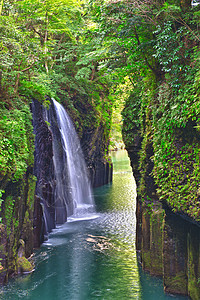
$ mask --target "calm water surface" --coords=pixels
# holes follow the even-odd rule
[[[136,210],[136,189],[129,162],[127,155],[125,151],[120,151],[113,154],[114,172],[113,184],[98,188],[94,190],[97,213],[86,216],[85,219],[75,219],[71,218],[68,222],[55,230],[51,233],[47,242],[43,244],[40,250],[35,253],[35,272],[27,276],[22,276],[10,282],[9,285],[0,290],[0,299],[11,299],[60,300],[65,299],[69,300],[112,299],[135,299],[148,300],[187,299],[186,297],[172,296],[164,294],[162,280],[157,278],[152,277],[142,271],[138,264],[135,247],[136,227],[135,208]]]

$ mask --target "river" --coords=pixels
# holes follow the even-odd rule
[[[65,300],[116,299],[164,300],[171,299],[177,300],[189,298],[178,296],[174,296],[164,293],[162,279],[150,276],[147,272],[143,272],[138,261],[137,256],[135,243],[136,239],[136,218],[135,214],[136,206],[136,188],[130,165],[129,160],[125,151],[113,152],[114,175],[113,184],[94,189],[94,194],[96,206],[96,212],[86,216],[85,219],[74,219],[71,217],[68,222],[54,230],[49,236],[49,238],[34,255],[35,267],[35,271],[31,274],[10,280],[9,284],[0,290],[0,299]]]

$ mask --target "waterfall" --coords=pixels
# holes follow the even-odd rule
[[[35,137],[34,170],[34,174],[37,178],[34,217],[34,228],[35,244],[38,246],[47,238],[49,233],[59,224],[64,224],[68,220],[93,218],[95,210],[91,186],[80,143],[72,122],[64,108],[57,101],[52,100],[49,109],[43,107],[41,103],[34,99],[32,103],[33,123]]]
[[[72,216],[79,217],[93,211],[94,209],[94,204],[90,182],[88,177],[87,170],[78,136],[71,120],[67,113],[61,104],[54,100],[53,99],[54,113],[50,110],[46,111],[46,120],[51,124],[51,128],[53,139],[53,159],[56,185],[55,186],[55,212],[56,224],[63,224],[67,219],[67,217]]]

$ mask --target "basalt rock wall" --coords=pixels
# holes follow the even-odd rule
[[[0,271],[0,283],[6,283],[9,277],[18,273],[18,253],[20,246],[20,241],[23,241],[24,248],[23,252],[25,257],[29,257],[33,250],[34,245],[33,232],[33,218],[34,204],[35,186],[36,180],[32,173],[31,169],[28,169],[22,180],[15,183],[9,181],[5,187],[4,185],[5,192],[3,205],[2,210],[2,224],[0,224],[0,256],[1,260]]]
[[[83,135],[81,139],[81,144],[85,157],[86,163],[88,167],[90,177],[93,188],[98,187],[109,183],[112,181],[112,177],[113,167],[110,159],[109,158],[105,159],[105,154],[108,148],[108,142],[106,142],[104,134],[104,129],[103,124],[100,124],[97,128],[93,128],[93,130],[87,130]]]
[[[53,155],[52,138],[52,134],[45,119],[45,111],[41,103],[40,104],[37,100],[33,100],[32,107],[33,119],[33,123],[35,138],[35,152],[34,169],[34,173],[37,179],[36,190],[35,206],[34,215],[34,239],[35,247],[39,247],[39,246],[44,239],[44,236],[48,234],[45,231],[45,221],[43,211],[45,208],[48,212],[49,219],[47,220],[49,229],[55,228],[55,214],[54,205],[55,201],[54,197],[55,185],[54,178]]]
[[[176,108],[180,108],[177,98],[171,94],[170,86],[165,82],[156,82],[155,86],[148,90],[139,98],[133,94],[127,99],[123,113],[123,139],[130,158],[137,185],[137,249],[141,251],[141,259],[143,268],[152,274],[163,276],[165,290],[166,292],[190,295],[192,299],[199,299],[200,288],[198,282],[199,266],[199,244],[191,240],[191,236],[197,231],[195,225],[190,225],[193,223],[199,226],[200,218],[200,195],[199,191],[200,171],[200,150],[199,117],[198,110],[193,109],[191,114],[185,115]],[[157,208],[163,206],[170,211],[175,213],[174,217],[168,221],[168,214],[164,210],[161,214]],[[175,220],[179,216],[188,221],[188,225],[183,221],[178,229]],[[198,266],[194,267],[194,256]],[[158,232],[158,228],[163,229]]]
[[[200,298],[200,286],[199,282],[200,266],[200,245],[199,241],[200,235],[200,227],[190,223],[173,213],[168,209],[163,209],[161,205],[158,203],[150,207],[148,205],[144,206],[139,203],[139,209],[140,213],[138,216],[137,229],[140,233],[137,237],[136,247],[139,252],[140,261],[144,270],[149,272],[151,275],[160,276],[163,278],[164,290],[168,293],[187,295],[191,297],[191,299],[196,300]]]

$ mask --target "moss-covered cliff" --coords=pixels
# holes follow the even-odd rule
[[[162,15],[151,28],[146,30],[153,35],[146,36],[138,30],[138,39],[140,39],[146,67],[142,67],[141,72],[134,81],[133,91],[127,101],[123,113],[124,120],[123,133],[124,141],[131,157],[133,169],[138,179],[138,190],[140,198],[150,202],[157,197],[161,201],[166,203],[176,212],[183,214],[196,221],[200,222],[199,181],[200,138],[199,125],[200,114],[199,67],[199,34],[197,29],[199,20],[199,6],[194,8],[184,7],[176,1],[164,1],[163,6],[157,7]],[[153,46],[150,51],[146,48],[150,42]]]
[[[165,202],[175,211],[184,214],[197,221],[200,221],[199,182],[200,137],[199,132],[199,117],[198,106],[199,98],[198,89],[195,88],[196,82],[194,77],[194,81],[190,81],[191,88],[186,96],[186,83],[183,84],[177,94],[170,94],[171,88],[166,82],[158,84],[152,90],[155,95],[149,94],[143,95],[140,100],[140,107],[136,110],[132,108],[137,100],[131,95],[126,104],[123,114],[125,120],[123,130],[124,141],[131,158],[133,169],[139,179],[138,182],[138,188],[140,199],[151,200],[156,194],[160,201]],[[132,128],[127,124],[130,114],[132,119]],[[192,88],[194,92],[190,95]]]
[[[0,102],[0,109],[1,113],[0,122],[0,163],[1,167],[0,172],[0,192],[1,198],[0,202],[1,226],[1,252],[0,250],[1,264],[0,277],[2,281],[10,275],[17,272],[17,254],[19,246],[19,238],[25,240],[25,252],[27,257],[31,255],[33,248],[33,219],[34,199],[35,185],[36,179],[33,175],[33,166],[34,158],[33,154],[34,148],[34,139],[32,127],[32,119],[29,104],[19,99],[11,99],[8,94],[2,92]]]

